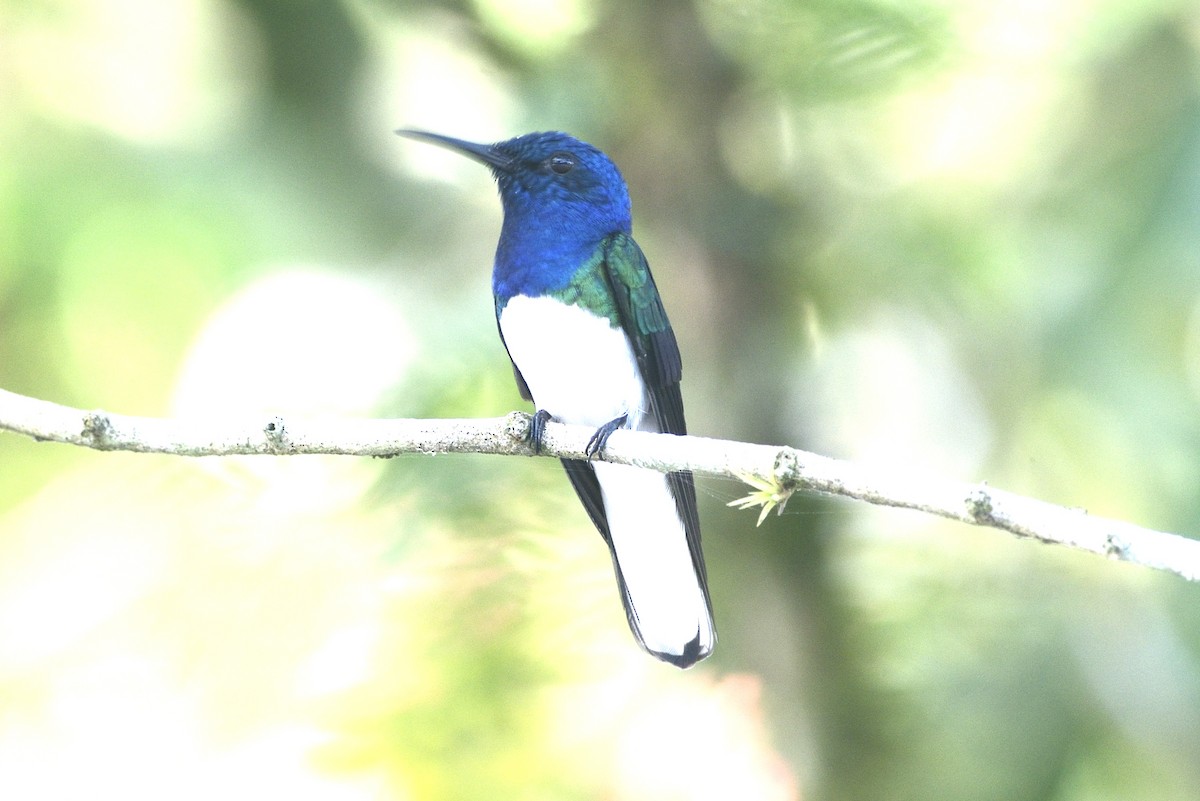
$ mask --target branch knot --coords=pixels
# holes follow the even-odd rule
[[[263,428],[267,446],[272,452],[281,453],[288,451],[290,447],[287,436],[286,426],[282,417],[277,416],[270,419]]]
[[[526,413],[518,411],[513,411],[506,416],[504,428],[505,434],[515,442],[520,443],[525,443],[529,441],[530,437],[530,428],[534,417]]]
[[[965,500],[967,514],[974,524],[987,525],[995,522],[992,499],[987,483],[982,483],[972,490]]]
[[[107,414],[99,410],[88,411],[83,415],[81,435],[89,443],[90,447],[100,450],[108,450],[112,448],[110,440],[112,432],[112,423]]]
[[[778,450],[773,467],[772,478],[779,489],[786,492],[790,495],[792,491],[804,487],[802,466],[796,451],[791,448],[785,447]]]

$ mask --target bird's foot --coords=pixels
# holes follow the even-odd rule
[[[535,454],[540,453],[542,446],[546,424],[552,417],[551,413],[544,409],[538,409],[532,419],[529,428],[528,441],[532,448]]]
[[[621,428],[625,425],[628,419],[628,414],[622,414],[621,416],[606,423],[597,429],[590,439],[585,449],[585,453],[589,461],[605,447],[608,440],[612,433]]]

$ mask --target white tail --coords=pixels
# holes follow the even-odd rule
[[[629,622],[645,649],[666,661],[685,667],[707,656],[715,644],[715,630],[708,604],[666,476],[655,471],[629,466],[596,462],[592,464],[601,487],[612,544],[614,562],[624,584]]]

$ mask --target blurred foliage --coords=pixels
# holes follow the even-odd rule
[[[145,414],[217,416],[260,412],[491,417],[521,406],[492,318],[488,271],[500,213],[486,170],[391,136],[403,124],[484,141],[547,128],[566,129],[608,150],[629,180],[637,226],[682,344],[690,425],[699,434],[774,443],[999,486],[1182,534],[1200,526],[1200,12],[1183,0],[1020,3],[552,0],[265,2],[254,0],[0,0],[0,387],[69,404]],[[627,633],[603,548],[554,463],[440,456],[389,460],[181,459],[85,452],[0,435],[0,796],[18,798],[451,798],[1188,799],[1200,793],[1200,590],[1172,577],[907,514],[802,498],[763,526],[723,505],[745,491],[731,482],[700,481],[709,569],[722,640],[714,658],[685,675],[642,656]]]

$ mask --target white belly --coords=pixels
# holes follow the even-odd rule
[[[637,428],[646,407],[643,385],[633,352],[623,331],[610,325],[609,321],[575,306],[565,304],[553,298],[517,296],[508,301],[499,318],[499,325],[509,353],[529,388],[537,408],[545,410],[562,422],[598,427],[625,414],[629,415],[628,427]]]

